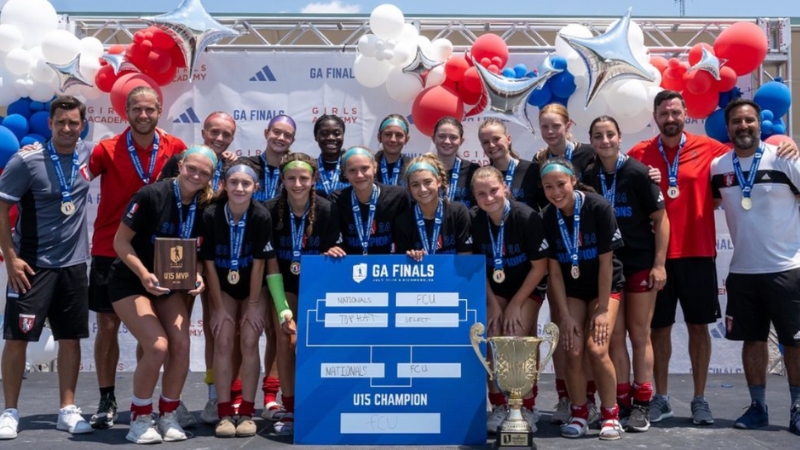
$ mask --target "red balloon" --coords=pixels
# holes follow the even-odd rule
[[[500,74],[501,72],[498,66],[492,64],[487,67],[487,69],[488,71],[494,74]]]
[[[710,90],[702,94],[694,94],[688,91],[682,92],[686,105],[686,112],[689,117],[696,119],[703,119],[709,116],[717,108],[719,100],[719,93],[714,90]]]
[[[143,30],[142,30],[135,32],[132,38],[132,42],[135,43],[139,43],[145,39]]]
[[[721,32],[714,42],[715,55],[720,59],[727,59],[726,65],[735,71],[739,77],[755,71],[763,61],[768,51],[768,44],[767,37],[761,28],[753,22],[737,22]]]
[[[107,93],[111,92],[113,86],[118,77],[114,72],[113,67],[107,65],[103,66],[97,71],[95,79],[95,86],[101,91]]]
[[[658,71],[663,74],[668,67],[669,63],[667,59],[661,56],[651,56],[650,61],[651,65],[657,68]]]
[[[152,42],[154,47],[159,49],[168,50],[177,45],[176,44],[172,37],[167,33],[161,29],[154,27],[150,27],[154,30],[153,33]]]
[[[459,82],[463,79],[464,73],[469,67],[469,65],[465,58],[458,56],[453,56],[446,61],[444,67],[445,72],[447,79],[453,80],[455,82]]]
[[[680,64],[680,60],[676,58],[670,58],[668,62],[669,69],[670,68],[676,69],[678,68]]]
[[[108,51],[109,54],[121,54],[126,51],[126,46],[119,44],[113,44],[115,45],[111,45]]]
[[[147,66],[147,57],[148,53],[143,52],[142,47],[137,44],[132,44],[128,46],[126,52],[126,56],[127,60],[136,66],[137,68],[141,69]]]
[[[454,92],[458,92],[458,83],[452,79],[450,78],[445,78],[445,81],[443,82],[441,86],[442,86],[449,89]]]
[[[769,144],[778,146],[782,143],[787,142],[794,144],[796,148],[798,146],[791,137],[784,135],[779,134],[775,134],[768,137],[765,142]]]
[[[176,45],[170,49],[171,54],[171,58],[175,67],[180,68],[187,67],[184,56],[179,46]]]
[[[682,75],[686,74],[688,71],[690,66],[689,66],[688,62],[686,62],[684,61],[679,64],[677,68],[679,74],[680,73]]]
[[[492,64],[491,59],[489,58],[483,57],[485,58],[480,59],[479,62],[483,67],[487,67]]]
[[[711,51],[712,54],[714,54],[714,50],[712,46],[706,43],[698,43],[693,46],[690,50],[688,56],[689,65],[693,66],[701,60],[702,56],[702,49],[705,48]]]
[[[451,116],[459,119],[463,119],[464,108],[462,100],[452,91],[441,86],[434,86],[423,90],[415,99],[412,108],[412,116],[414,124],[421,133],[427,136],[432,136],[435,125],[441,118]]]
[[[498,67],[502,67],[505,64],[501,58],[497,56],[496,56],[492,58],[491,59],[492,64]]]
[[[163,95],[158,84],[152,78],[145,74],[141,73],[129,73],[120,76],[113,85],[110,94],[111,104],[115,111],[123,120],[127,120],[125,108],[128,93],[135,88],[141,86],[148,86],[154,89],[158,94],[159,100],[163,105]]]
[[[711,74],[704,70],[696,70],[684,75],[684,82],[687,90],[693,94],[703,94],[711,90],[711,88],[715,80]]]
[[[504,67],[508,61],[509,51],[506,42],[498,35],[490,33],[486,33],[477,38],[471,48],[472,55],[476,60],[480,61],[484,58],[490,58],[490,62],[493,57],[499,57],[501,61],[498,67]]]
[[[720,80],[716,82],[716,87],[719,92],[727,92],[735,87],[738,79],[737,75],[735,71],[729,67],[724,66],[720,68]]]
[[[464,87],[464,82],[458,84],[458,90],[457,90],[459,98],[466,104],[471,105],[477,104],[483,94],[481,90],[476,92],[470,91]]]
[[[464,72],[463,79],[459,84],[466,90],[473,93],[480,93],[482,90],[482,85],[480,77],[477,68],[471,67]]]
[[[469,50],[465,50],[464,55],[465,60],[467,61],[470,67],[472,67],[474,64],[471,53]]]
[[[174,79],[178,69],[178,67],[174,64],[168,68],[165,72],[153,75],[150,77],[160,86],[165,86],[171,83]]]
[[[661,85],[664,89],[679,92],[683,91],[685,88],[685,84],[683,80],[683,76],[678,73],[677,69],[670,67],[663,72],[662,77],[662,81]]]
[[[162,73],[168,70],[173,65],[170,52],[167,50],[157,48],[153,48],[149,53],[147,59],[147,66],[144,71],[149,75]]]

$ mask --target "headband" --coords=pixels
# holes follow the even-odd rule
[[[575,176],[574,172],[568,167],[562,164],[556,163],[551,163],[546,165],[541,171],[541,178],[551,172],[561,172],[569,175],[570,176]]]
[[[213,166],[216,166],[218,161],[216,154],[207,146],[197,144],[199,145],[194,145],[185,151],[183,159],[185,160],[187,157],[193,154],[199,154],[206,157],[211,161]]]
[[[226,180],[230,178],[233,174],[238,173],[243,173],[249,176],[256,182],[258,182],[259,178],[255,171],[252,168],[245,164],[236,164],[231,167],[226,171],[225,176]]]
[[[271,128],[274,124],[279,123],[284,123],[288,124],[295,130],[297,129],[295,121],[289,116],[284,114],[281,114],[274,117],[269,123],[267,129]]]
[[[420,161],[422,162],[417,162],[410,165],[406,172],[406,177],[410,176],[414,172],[422,170],[427,170],[433,173],[434,175],[439,176],[439,171],[432,165],[426,162]]]
[[[297,168],[307,170],[313,174],[315,171],[313,167],[308,163],[304,161],[295,160],[287,163],[282,169],[282,173],[284,173],[288,170]]]
[[[387,117],[381,124],[379,128],[379,132],[383,132],[386,127],[396,125],[403,129],[403,130],[407,135],[409,132],[408,125],[402,120],[396,117]]]
[[[368,156],[374,162],[374,155],[367,150],[361,147],[352,147],[348,149],[342,157],[342,164],[346,165],[347,160],[351,157],[355,155],[361,155]]]

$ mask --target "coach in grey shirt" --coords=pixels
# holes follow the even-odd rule
[[[14,439],[17,435],[19,417],[17,409],[28,343],[38,341],[45,322],[48,318],[54,339],[58,341],[60,409],[56,428],[75,434],[92,432],[91,428],[75,405],[74,398],[81,356],[80,339],[88,337],[88,289],[87,264],[89,253],[86,204],[90,181],[87,165],[93,146],[80,140],[80,135],[86,124],[84,104],[72,97],[64,96],[51,101],[49,124],[53,138],[35,150],[18,153],[11,159],[0,177],[0,246],[6,259],[8,275],[7,298],[3,331],[6,342],[2,357],[3,388],[6,408],[0,416],[0,439]],[[12,239],[8,212],[15,203],[20,211]]]

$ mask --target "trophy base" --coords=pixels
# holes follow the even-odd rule
[[[496,435],[497,436],[493,446],[493,450],[536,450],[537,446],[533,441],[533,435],[530,431],[524,432],[517,432],[501,431],[499,428]]]

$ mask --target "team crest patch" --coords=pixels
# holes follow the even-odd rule
[[[128,218],[133,218],[133,217],[138,209],[138,203],[133,203],[130,207],[126,215],[127,215]]]
[[[736,176],[732,173],[725,173],[723,179],[724,177],[724,186],[729,187],[733,186],[734,182],[734,176]]]
[[[26,334],[33,329],[35,321],[36,316],[27,314],[20,314],[18,321],[19,328],[22,333]]]

